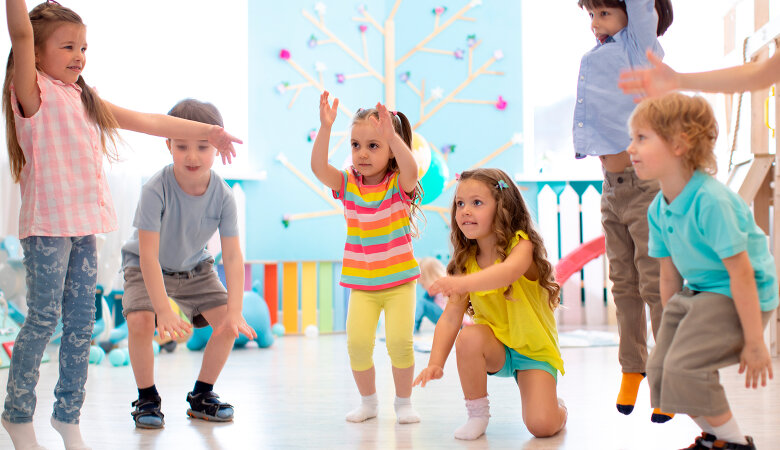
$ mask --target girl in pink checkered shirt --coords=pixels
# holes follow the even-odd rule
[[[41,3],[28,13],[24,0],[6,0],[8,26],[12,47],[8,61],[2,100],[6,121],[6,136],[12,175],[21,188],[20,234],[26,271],[28,315],[15,341],[2,420],[16,448],[38,448],[32,421],[36,402],[35,391],[43,352],[61,315],[63,327],[59,357],[60,377],[55,388],[55,401],[51,424],[62,436],[66,449],[85,449],[78,423],[84,398],[91,336],[94,324],[97,263],[95,234],[116,230],[116,218],[102,165],[104,155],[116,160],[115,143],[119,128],[170,138],[206,140],[218,149],[224,162],[234,156],[233,142],[241,142],[218,126],[184,120],[166,115],[140,113],[121,108],[102,100],[85,82],[81,75],[86,61],[86,28],[78,14],[54,1]]]

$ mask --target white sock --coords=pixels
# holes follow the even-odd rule
[[[22,423],[11,423],[3,419],[2,421],[2,425],[8,433],[16,450],[39,450],[45,448],[38,444],[35,434],[34,427],[32,422]]]
[[[475,400],[466,400],[466,406],[468,413],[468,421],[462,426],[454,431],[455,438],[465,440],[472,440],[476,439],[485,433],[489,420],[489,402],[487,397],[483,397]]]
[[[702,430],[704,432],[717,436],[714,431],[713,428],[706,420],[703,416],[699,416],[695,417],[691,417],[691,418]]]
[[[90,448],[84,443],[80,433],[80,428],[78,424],[71,424],[60,421],[51,416],[51,426],[61,435],[66,450],[90,450]]]
[[[737,423],[733,416],[731,419],[722,425],[718,426],[713,426],[713,433],[720,440],[731,443],[743,444],[747,444],[745,437],[741,432]]]
[[[395,397],[394,406],[398,423],[403,424],[416,423],[420,422],[420,415],[413,409],[410,398],[411,397],[403,398],[397,396]]]
[[[368,396],[361,396],[361,404],[346,415],[346,421],[358,423],[377,416],[378,406],[377,394],[375,393]]]

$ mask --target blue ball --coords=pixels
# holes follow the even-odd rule
[[[423,195],[422,204],[429,204],[437,199],[443,191],[449,177],[449,171],[446,160],[440,151],[431,149],[431,164],[425,174],[420,180],[420,184],[423,189]]]
[[[272,326],[272,334],[278,337],[282,337],[285,333],[285,328],[282,324],[278,323]]]
[[[108,358],[111,364],[116,367],[125,365],[130,361],[126,361],[129,359],[129,355],[124,349],[116,348],[108,352]]]
[[[89,357],[89,364],[100,364],[105,356],[105,351],[101,347],[92,345],[90,348]]]

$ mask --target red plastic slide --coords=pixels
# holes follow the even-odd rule
[[[556,282],[562,285],[575,273],[579,271],[589,262],[605,253],[605,238],[603,235],[584,243],[568,254],[559,260],[555,267],[556,278]]]

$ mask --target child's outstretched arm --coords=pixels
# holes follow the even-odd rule
[[[533,261],[533,245],[530,241],[521,239],[503,262],[495,264],[478,272],[466,275],[449,276],[441,278],[432,284],[429,290],[432,294],[441,293],[448,296],[495,289],[508,286],[525,274],[529,269]]]
[[[315,139],[312,151],[311,160],[311,167],[312,171],[318,180],[334,191],[339,191],[342,187],[342,173],[328,162],[328,148],[332,126],[338,114],[338,107],[339,99],[335,98],[331,107],[328,100],[329,92],[325,91],[321,94],[319,107],[320,113],[321,127]]]
[[[660,258],[660,294],[662,305],[664,308],[671,297],[682,289],[683,285],[683,281],[682,277],[672,261],[671,257]]]
[[[729,274],[731,291],[743,331],[744,339],[744,346],[740,358],[739,373],[746,372],[746,388],[757,388],[760,377],[761,386],[766,386],[767,374],[769,378],[773,379],[772,362],[763,338],[763,329],[757,289],[754,272],[747,250],[722,260]]]
[[[628,71],[621,74],[619,84],[624,93],[636,95],[638,101],[645,97],[657,97],[676,90],[683,90],[732,93],[756,90],[767,87],[780,79],[780,52],[776,52],[771,58],[759,62],[746,64],[718,70],[694,73],[678,73],[648,51],[648,59],[653,67]]]
[[[175,139],[183,139],[206,140],[217,149],[222,158],[223,165],[227,162],[232,163],[232,157],[236,155],[233,143],[242,143],[241,140],[229,134],[220,126],[187,120],[167,115],[138,112],[114,105],[104,100],[111,110],[120,128],[166,138]]]
[[[170,305],[164,283],[161,267],[159,263],[159,249],[160,233],[146,230],[139,229],[139,251],[140,267],[146,288],[156,315],[158,335],[163,339],[169,337],[173,339],[187,334],[192,327],[174,312]]]
[[[418,180],[418,170],[417,163],[412,154],[411,150],[395,130],[392,124],[393,119],[385,105],[377,103],[376,107],[379,118],[379,122],[371,116],[371,121],[380,133],[387,141],[399,167],[399,174],[398,178],[399,186],[403,191],[408,193],[414,191]]]
[[[443,375],[443,367],[451,350],[462,324],[463,319],[463,315],[468,305],[468,296],[464,295],[462,296],[452,297],[446,306],[436,325],[434,335],[431,353],[429,360],[428,366],[420,372],[414,381],[413,386],[420,384],[423,388],[428,381],[441,378]]]
[[[227,309],[227,317],[220,329],[215,330],[214,333],[228,333],[238,338],[240,333],[244,335],[251,340],[255,339],[257,335],[255,331],[245,320],[242,314],[244,279],[244,264],[240,246],[239,238],[237,237],[221,237],[222,259],[224,267],[228,294]]]
[[[34,35],[25,0],[6,0],[6,9],[8,28],[12,46],[14,68],[13,69],[13,83],[17,98],[22,107],[22,111],[25,117],[30,117],[37,113],[41,103],[40,92],[37,82],[37,76],[35,62]]]

